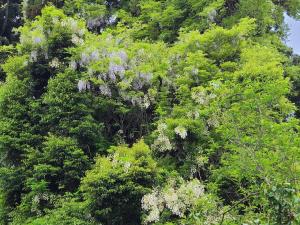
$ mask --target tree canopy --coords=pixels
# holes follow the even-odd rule
[[[287,32],[283,17],[285,12],[296,19],[300,19],[300,2],[296,0],[282,1],[272,0],[102,0],[16,1],[8,0],[0,2],[0,214],[0,225],[97,225],[136,225],[140,224],[173,225],[215,225],[255,224],[293,225],[300,224],[300,98],[300,60],[284,42]]]

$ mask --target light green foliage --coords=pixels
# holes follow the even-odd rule
[[[87,172],[80,188],[86,201],[87,201],[92,216],[98,221],[107,224],[140,224],[141,200],[143,195],[149,192],[152,185],[154,185],[158,178],[158,170],[155,162],[150,155],[150,149],[142,140],[129,148],[124,146],[114,147],[110,148],[111,155],[107,157],[98,157],[95,164],[91,170]]]
[[[10,45],[2,45],[4,46],[0,46],[0,54],[1,62],[0,60],[1,65],[6,61],[9,56],[14,54],[15,53],[15,49],[14,46]],[[1,66],[0,69],[0,86],[2,82],[5,81],[6,76],[4,71],[3,70]]]
[[[281,64],[282,58],[276,52],[269,50],[260,50],[264,47],[255,47],[251,49],[246,49],[242,54],[243,67],[236,74],[238,79],[244,78],[238,86],[235,81],[232,85],[233,95],[237,93],[241,93],[240,97],[235,97],[235,101],[230,108],[224,115],[223,121],[226,122],[218,130],[225,138],[228,151],[225,155],[221,171],[216,172],[216,176],[224,175],[226,180],[231,179],[238,182],[240,187],[239,191],[241,195],[252,193],[248,200],[252,207],[260,207],[261,202],[264,202],[264,209],[270,220],[270,214],[274,213],[274,218],[271,223],[288,224],[289,219],[288,215],[298,213],[299,209],[294,201],[296,189],[290,187],[296,188],[299,179],[297,170],[299,158],[298,122],[294,119],[289,117],[294,108],[285,97],[289,90],[289,85],[288,80],[283,77],[283,68]],[[270,193],[273,188],[281,187],[288,186],[285,190],[294,194],[281,193],[279,198],[282,198],[282,202],[278,201],[275,203],[273,199],[273,193],[270,198]],[[275,212],[269,211],[270,207],[275,207]]]

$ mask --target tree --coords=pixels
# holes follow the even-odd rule
[[[153,185],[158,181],[159,172],[155,162],[150,155],[150,149],[142,140],[129,148],[125,146],[112,147],[109,151],[111,152],[111,155],[107,157],[98,157],[95,164],[92,169],[88,171],[82,182],[80,189],[83,193],[84,198],[88,204],[89,210],[96,221],[105,224],[140,224],[141,208],[141,200],[144,194],[148,193]]]

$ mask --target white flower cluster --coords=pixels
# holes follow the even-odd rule
[[[148,109],[151,104],[151,101],[149,96],[147,95],[145,95],[144,98],[143,107],[147,109],[147,107]]]
[[[193,100],[197,103],[201,105],[206,105],[208,101],[207,96],[207,94],[205,90],[199,90],[195,91],[192,91],[192,95],[191,96]]]
[[[38,56],[42,56],[46,59],[48,59],[48,42],[47,37],[52,35],[52,31],[56,29],[51,29],[45,30],[43,26],[39,25],[35,25],[37,26],[32,27],[29,32],[23,32],[20,38],[21,45],[25,46],[31,50],[30,55],[30,61],[35,63],[38,59]],[[75,19],[71,18],[61,19],[57,17],[53,17],[52,20],[53,26],[60,26],[71,31],[72,33],[72,42],[75,44],[83,44],[83,40],[82,38],[86,31],[85,29],[81,29],[78,23]],[[54,61],[50,62],[49,65],[54,68],[56,68],[59,66],[55,58]]]
[[[80,80],[78,82],[78,88],[79,92],[86,91],[84,90],[89,90],[91,87],[89,82],[88,81]]]
[[[217,11],[214,9],[210,11],[208,15],[208,19],[210,22],[214,22],[217,15]]]
[[[153,192],[143,196],[142,201],[142,209],[148,212],[148,214],[144,222],[146,223],[157,222],[159,221],[160,215],[164,208],[164,201],[162,197],[161,199],[161,194],[157,191],[159,190],[154,190]]]
[[[36,62],[37,61],[38,53],[36,50],[32,50],[34,51],[31,51],[30,57],[30,61],[32,62]]]
[[[209,104],[211,100],[216,98],[217,96],[216,94],[212,93],[208,94],[206,90],[204,88],[200,87],[197,87],[192,90],[191,98],[197,103],[201,105],[205,105]],[[216,83],[215,85],[217,85]]]
[[[194,206],[199,198],[201,198],[204,194],[204,186],[196,179],[190,181],[186,182],[182,180],[181,186],[177,186],[173,180],[170,181],[168,186],[160,191],[156,189],[151,193],[146,195],[142,198],[142,209],[147,212],[147,216],[144,222],[147,223],[159,222],[160,215],[165,209],[171,211],[174,216],[183,217],[188,210],[190,208]]]
[[[127,173],[128,172],[130,167],[131,167],[131,163],[129,162],[125,162],[124,165],[124,171]]]
[[[218,116],[214,114],[209,118],[208,117],[207,124],[209,127],[217,127],[221,124],[220,123],[218,119]]]
[[[184,127],[180,126],[179,126],[174,129],[175,133],[181,137],[183,139],[185,139],[187,136],[187,131]]]
[[[141,97],[132,95],[129,95],[126,91],[120,90],[119,89],[119,93],[123,100],[130,102],[133,106],[137,106],[141,108],[148,109],[151,104],[152,101],[154,101],[149,95],[149,93],[145,94],[144,94],[143,98],[141,95]]]
[[[59,68],[60,64],[59,60],[57,60],[59,59],[55,57],[55,58],[52,59],[52,60],[49,64],[50,67],[55,68]]]
[[[109,36],[104,39],[99,40],[99,42],[92,47],[88,46],[82,51],[81,50],[78,61],[73,61],[69,66],[75,71],[79,66],[84,68],[87,70],[90,77],[94,77],[98,79],[100,94],[107,96],[112,97],[112,93],[117,94],[125,101],[133,105],[141,108],[148,109],[155,100],[156,95],[152,93],[148,93],[153,76],[151,70],[143,71],[145,61],[145,57],[149,57],[142,48],[139,52],[142,53],[138,56],[130,59],[126,48],[123,49],[117,48],[121,45],[111,36]],[[162,138],[161,141],[165,142],[168,149],[170,148],[170,144],[166,138]]]
[[[71,40],[73,44],[78,45],[82,45],[84,42],[84,40],[77,35],[76,34],[72,34],[72,39]]]
[[[172,150],[172,145],[169,139],[166,134],[167,125],[163,123],[161,124],[159,124],[157,130],[159,134],[157,138],[154,142],[152,146],[152,148],[158,151],[163,152]]]
[[[221,83],[218,81],[212,81],[211,83],[210,81],[210,86],[214,87],[212,88],[216,90],[220,88],[221,87]]]
[[[187,117],[191,119],[195,119],[195,120],[199,118],[200,116],[199,112],[197,111],[190,111],[187,113]]]
[[[68,29],[70,29],[72,33],[78,35],[80,37],[81,37],[85,34],[86,30],[80,27],[78,23],[75,19],[69,17],[65,19],[60,21],[60,25],[60,26],[65,27]],[[53,18],[53,21],[55,21],[55,18]],[[55,22],[58,23],[59,21]]]
[[[109,85],[104,84],[102,85],[101,86],[100,84],[99,89],[102,95],[108,96],[111,97],[112,96],[111,89],[107,86]]]
[[[35,213],[40,216],[41,216],[43,212],[41,211],[40,206],[41,202],[45,202],[46,201],[50,203],[51,204],[52,204],[54,199],[54,195],[52,194],[44,193],[40,193],[36,195],[32,198],[32,201],[31,212]]]
[[[77,65],[76,61],[71,61],[69,65],[69,66],[72,70],[76,70],[77,69]]]

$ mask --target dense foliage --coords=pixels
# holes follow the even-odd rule
[[[300,93],[300,59],[283,43],[287,31],[283,19],[284,12],[296,19],[300,17],[300,2],[296,0],[281,1],[273,0],[94,0],[32,0],[16,1],[0,1],[0,225],[24,225],[88,225],[183,224],[232,225],[236,224],[287,225],[300,224]]]

